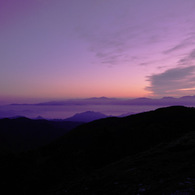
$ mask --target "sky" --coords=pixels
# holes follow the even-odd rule
[[[166,96],[180,97],[186,95],[195,95],[195,0],[189,0],[68,0],[0,0],[0,103],[14,102],[15,103],[62,99],[75,98],[98,97],[104,96],[121,98],[150,97],[158,98]]]

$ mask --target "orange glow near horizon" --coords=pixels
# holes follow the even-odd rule
[[[81,1],[33,1],[12,0],[0,2],[0,10],[1,16],[0,24],[1,28],[0,45],[1,54],[0,63],[1,67],[0,74],[0,102],[21,101],[41,101],[55,99],[99,97],[103,96],[121,98],[153,97],[193,95],[195,83],[195,56],[194,42],[195,4],[194,0],[187,1],[183,0],[175,4],[177,0],[171,1],[167,0],[161,1],[148,0],[141,3],[135,0],[129,1],[91,1],[87,0]]]

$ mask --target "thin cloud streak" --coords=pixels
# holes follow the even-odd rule
[[[183,65],[189,65],[187,66],[192,65],[194,64],[195,56],[195,49],[194,49],[192,50],[191,50],[189,54],[188,54],[183,58],[179,60],[178,64]]]
[[[195,43],[194,38],[195,38],[193,34],[189,37],[186,37],[184,40],[177,44],[173,46],[171,46],[173,47],[163,52],[165,54],[172,54],[173,52],[177,52],[178,50],[182,50],[190,46],[191,46],[195,45]]]

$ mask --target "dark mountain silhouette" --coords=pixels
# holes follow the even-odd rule
[[[3,186],[10,192],[17,194],[45,194],[49,195],[56,194],[68,194],[72,195],[81,194],[147,194],[174,194],[182,192],[194,194],[195,174],[195,119],[195,108],[188,108],[180,106],[163,108],[152,111],[129,116],[122,118],[112,117],[94,121],[77,127],[54,142],[40,149],[18,155],[2,155],[1,166],[1,176],[3,179]]]
[[[43,118],[43,117],[39,115],[40,116],[38,116],[34,119],[39,120],[44,120],[46,118]]]
[[[78,113],[71,117],[64,120],[71,121],[78,121],[85,122],[89,122],[99,119],[109,117],[99,112],[87,111],[86,112]]]
[[[174,141],[162,143],[146,151],[133,156],[129,156],[121,160],[106,166],[93,172],[93,174],[85,174],[80,180],[76,182],[68,188],[67,187],[58,191],[58,193],[68,190],[67,192],[61,194],[69,194],[73,195],[80,194],[144,194],[189,195],[195,195],[195,157],[194,159],[195,151],[195,131],[188,133]]]
[[[77,126],[83,123],[79,122],[61,121],[56,122],[52,121],[42,120],[44,119],[34,120],[23,117],[17,117],[11,119],[7,118],[3,119],[0,119],[0,143],[1,151],[3,151],[3,147],[6,151],[8,150],[12,152],[21,152],[41,146],[45,145],[58,138]]]

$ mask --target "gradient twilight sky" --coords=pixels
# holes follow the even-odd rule
[[[37,101],[53,99],[96,97],[104,96],[111,97],[132,97],[151,96],[155,97],[193,95],[195,91],[195,0],[189,0],[69,0],[0,0],[0,103],[7,102]]]

